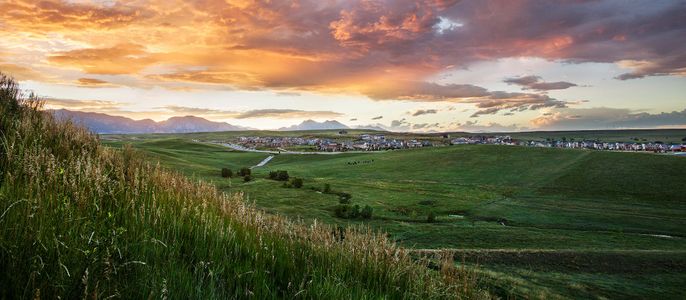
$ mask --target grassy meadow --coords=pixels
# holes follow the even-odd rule
[[[419,253],[434,253],[435,249],[452,249],[456,261],[488,279],[497,294],[527,297],[562,298],[681,296],[686,268],[686,185],[682,184],[686,158],[664,155],[486,145],[465,145],[371,153],[331,155],[277,155],[267,165],[252,170],[254,179],[248,183],[238,178],[221,178],[221,167],[236,169],[257,164],[269,154],[239,152],[220,146],[192,141],[204,138],[222,140],[238,133],[201,134],[138,136],[104,136],[104,144],[114,147],[131,144],[165,166],[179,171],[190,177],[213,183],[218,189],[230,193],[241,193],[260,210],[273,214],[337,225],[362,225],[386,232],[392,240]],[[326,183],[335,191],[350,193],[352,204],[373,207],[372,220],[352,220],[335,217],[334,211],[339,201],[336,195],[320,192]],[[290,175],[305,179],[303,188],[284,188],[281,183],[267,178],[269,171],[287,170]],[[429,214],[435,215],[435,222],[426,222]]]
[[[80,298],[105,299],[228,299],[245,298],[270,299],[479,299],[492,297],[481,285],[475,272],[454,266],[452,252],[442,252],[420,260],[415,259],[410,251],[397,246],[384,235],[364,228],[340,228],[320,223],[306,223],[263,212],[244,200],[242,193],[224,193],[213,184],[190,178],[170,169],[183,166],[182,173],[210,171],[202,167],[222,161],[228,157],[192,157],[196,164],[187,164],[183,157],[206,152],[206,145],[188,144],[181,154],[162,149],[177,145],[177,141],[152,143],[159,151],[146,154],[127,146],[117,149],[102,146],[97,136],[69,122],[56,122],[52,116],[41,111],[41,103],[33,96],[24,94],[10,78],[0,76],[0,271],[0,299]],[[163,157],[180,155],[176,161],[164,160],[163,164],[171,168],[159,168],[151,156]],[[240,154],[232,156],[236,165],[251,162],[254,156]]]

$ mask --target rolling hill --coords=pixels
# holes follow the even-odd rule
[[[60,121],[40,110],[40,102],[32,98],[24,98],[12,79],[0,77],[0,207],[0,298],[123,298],[224,299],[247,298],[268,299],[293,298],[330,299],[355,298],[381,299],[420,298],[431,299],[488,298],[488,293],[478,287],[473,277],[451,265],[452,256],[438,255],[445,263],[436,271],[430,269],[427,262],[415,261],[407,251],[391,242],[383,235],[361,229],[338,228],[323,224],[312,226],[280,216],[266,214],[243,200],[242,195],[222,193],[212,185],[160,168],[130,147],[119,150],[101,146],[97,137],[83,127]]]

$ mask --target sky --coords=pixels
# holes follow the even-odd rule
[[[1,0],[0,11],[0,72],[11,75],[46,101],[47,108],[97,112],[142,119],[164,120],[173,116],[193,115],[216,121],[262,129],[275,129],[308,120],[337,120],[352,127],[373,125],[396,131],[500,131],[647,128],[686,128],[686,1],[672,0],[631,1],[571,0],[548,1],[526,0],[350,0],[256,1],[204,0],[190,1],[168,0]]]

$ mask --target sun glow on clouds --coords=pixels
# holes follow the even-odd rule
[[[624,108],[645,109],[657,101],[664,111],[684,109],[673,105],[684,92],[686,68],[686,24],[682,19],[686,6],[677,2],[662,2],[647,9],[639,3],[606,2],[482,1],[389,1],[379,0],[322,2],[311,0],[292,2],[141,0],[104,1],[10,0],[0,2],[0,71],[10,73],[41,93],[57,98],[82,100],[93,99],[128,103],[117,113],[142,116],[147,110],[153,119],[179,112],[159,111],[159,107],[192,107],[226,111],[252,111],[269,108],[291,113],[291,121],[284,121],[281,114],[265,116],[260,128],[311,117],[298,111],[331,112],[313,117],[366,122],[383,113],[385,120],[401,120],[410,111],[435,109],[440,113],[414,116],[416,129],[425,129],[431,124],[440,123],[442,127],[478,118],[483,124],[508,122],[524,126],[545,111],[573,107],[620,105]],[[655,91],[655,97],[641,100],[628,91],[619,100],[605,98],[608,86]],[[195,111],[211,119],[235,120],[224,114]],[[449,111],[441,109],[448,104],[461,108]],[[365,106],[351,109],[351,101]],[[647,80],[652,75],[667,79]]]

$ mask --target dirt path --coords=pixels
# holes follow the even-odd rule
[[[251,166],[251,170],[253,168],[261,167],[267,164],[270,160],[274,158],[274,156],[272,155],[270,156],[269,156],[256,165],[252,167]]]

